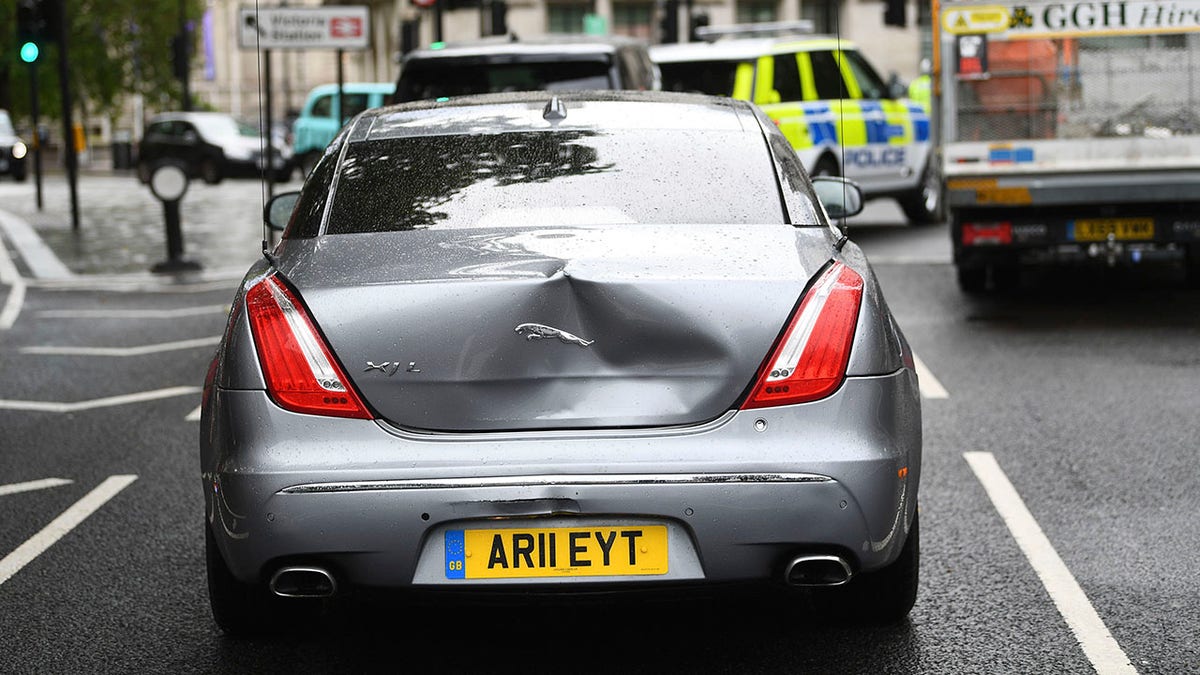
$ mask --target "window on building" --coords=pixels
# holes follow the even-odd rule
[[[623,35],[644,39],[650,41],[654,37],[653,24],[653,14],[654,6],[652,2],[615,2],[613,8],[612,34]]]
[[[548,33],[575,34],[582,33],[584,29],[584,17],[592,10],[589,3],[579,2],[565,3],[548,3],[547,9]]]
[[[759,0],[742,0],[737,3],[736,18],[737,23],[757,23],[775,21],[778,15],[778,6],[776,2]]]
[[[814,30],[819,33],[838,34],[840,28],[838,20],[838,13],[840,9],[839,0],[816,0],[802,3],[800,9],[801,18],[812,21]]]

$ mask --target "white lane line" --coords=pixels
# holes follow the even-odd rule
[[[122,348],[107,347],[37,346],[23,347],[19,349],[20,353],[40,355],[73,356],[103,356],[118,357],[141,356],[149,354],[183,350],[216,345],[222,340],[220,336],[211,337]]]
[[[22,258],[34,277],[40,279],[66,280],[74,277],[74,273],[68,269],[27,222],[13,214],[0,210],[0,229],[4,230],[9,240]]]
[[[197,422],[201,420],[202,410],[202,405],[196,407],[193,411],[186,416],[185,421],[192,422]]]
[[[0,561],[0,586],[29,563],[77,526],[122,490],[137,479],[137,475],[115,475],[110,477],[70,507],[15,550]]]
[[[3,306],[0,310],[0,330],[8,330],[12,328],[22,308],[26,292],[26,284],[13,263],[2,240],[0,240],[0,284],[10,286],[10,291]]]
[[[71,484],[73,481],[67,479],[55,478],[43,479],[12,484],[4,485],[0,485],[0,496],[56,487],[64,485]]]
[[[77,319],[103,318],[116,319],[165,319],[216,314],[229,314],[229,305],[211,305],[197,307],[162,310],[115,309],[109,310],[45,310],[37,312],[37,316],[44,318]]]
[[[1091,663],[1099,675],[1115,675],[1136,674],[1136,670],[1105,625],[1070,571],[1057,553],[991,453],[985,452],[966,452],[964,456],[1023,552],[1032,566]]]
[[[66,413],[156,400],[199,393],[202,389],[192,386],[180,386],[125,395],[114,396],[72,403],[58,402],[8,400],[0,399],[0,410],[13,410],[58,413]]]
[[[949,399],[949,393],[942,385],[919,357],[913,353],[914,363],[918,377],[920,390],[922,398],[929,399]]]
[[[22,308],[26,293],[26,286],[23,280],[19,279],[10,284],[10,291],[3,307],[0,311],[0,330],[8,330],[12,328]],[[0,257],[7,257],[6,253],[0,250]]]

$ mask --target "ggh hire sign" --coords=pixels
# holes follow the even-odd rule
[[[1170,33],[1200,31],[1200,0],[1168,1],[1164,2],[1132,0],[1119,2],[1031,3],[1012,6],[1007,38],[1037,38],[1064,35],[1097,35],[1131,33]]]

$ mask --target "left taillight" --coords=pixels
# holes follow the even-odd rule
[[[804,403],[825,397],[836,391],[844,379],[856,329],[863,288],[863,279],[858,273],[841,263],[834,263],[822,274],[805,295],[777,346],[765,362],[752,389],[742,408],[748,409]]]
[[[275,403],[286,410],[309,414],[365,419],[372,419],[371,414],[354,390],[309,316],[292,292],[272,274],[258,282],[245,293],[247,313],[269,395]]]

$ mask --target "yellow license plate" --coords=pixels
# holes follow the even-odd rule
[[[1103,218],[1099,219],[1080,219],[1073,222],[1073,240],[1082,242],[1107,240],[1110,234],[1117,240],[1133,240],[1152,239],[1154,235],[1154,222],[1152,218]]]
[[[636,525],[557,528],[512,528],[452,530],[445,533],[446,579],[546,578],[600,576],[638,576],[667,574],[668,568],[668,537],[666,525]]]

